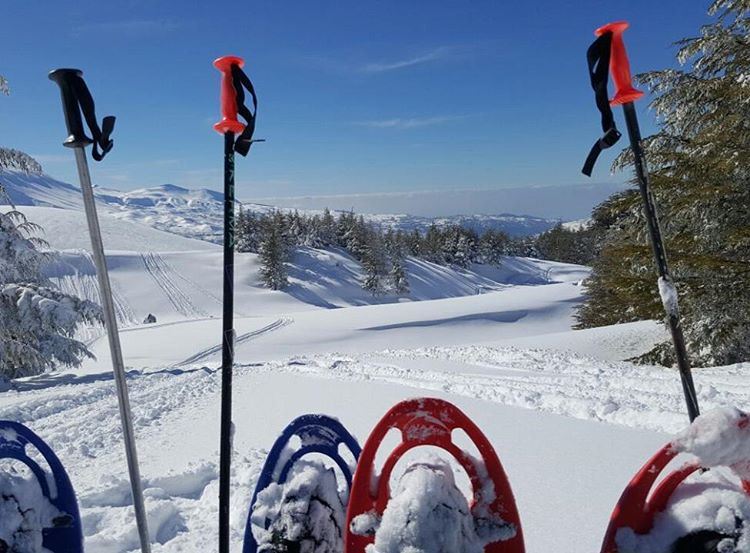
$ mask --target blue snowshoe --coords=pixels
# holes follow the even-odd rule
[[[0,421],[0,459],[13,459],[27,466],[35,478],[41,490],[41,494],[57,513],[42,529],[42,547],[55,553],[83,553],[83,539],[81,521],[76,496],[69,478],[59,459],[45,442],[27,427],[19,423],[11,421]],[[19,500],[6,490],[1,498],[6,501]],[[12,548],[13,544],[8,544],[0,539],[0,547]],[[39,465],[39,454],[47,464],[46,469]],[[32,446],[36,451],[29,455],[27,446]]]
[[[267,458],[254,492],[246,525],[243,553],[295,553],[310,552],[323,553],[343,550],[343,539],[346,509],[353,472],[361,450],[355,438],[336,420],[323,415],[304,415],[291,422],[274,444]],[[340,484],[336,469],[323,463],[324,459],[332,461],[345,481],[345,489]],[[352,460],[346,461],[338,448],[343,444],[350,451]],[[300,445],[295,449],[292,442],[295,437],[299,438]]]

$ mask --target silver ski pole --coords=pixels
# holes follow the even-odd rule
[[[85,149],[89,144],[94,144],[94,157],[100,159],[113,146],[109,136],[114,124],[114,118],[104,118],[104,132],[98,128],[94,112],[94,104],[83,80],[81,71],[74,69],[57,69],[49,73],[49,78],[58,84],[60,88],[66,123],[69,135],[63,145],[74,149],[98,282],[112,362],[125,445],[125,449],[135,513],[142,553],[150,553],[151,549],[144,501],[124,365],[110,282]],[[84,132],[81,116],[82,109],[95,140],[88,138]],[[97,146],[101,146],[104,151],[100,156]]]

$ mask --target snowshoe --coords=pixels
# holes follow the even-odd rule
[[[83,553],[82,525],[75,493],[69,478],[59,459],[44,441],[22,424],[10,421],[0,421],[0,459],[13,459],[25,465],[33,474],[35,481],[15,476],[9,471],[0,473],[0,484],[4,489],[0,490],[0,523],[4,536],[0,540],[0,551],[38,551],[40,547],[55,553]],[[8,525],[9,519],[14,516],[19,520]],[[37,451],[30,454],[27,449],[30,445]],[[47,463],[45,467],[39,465],[42,460]]]
[[[367,440],[355,473],[347,512],[345,553],[413,551],[472,553],[476,551],[494,553],[523,553],[525,549],[520,520],[509,482],[496,453],[487,439],[470,419],[454,405],[439,399],[425,398],[404,401],[396,405],[382,418]],[[434,446],[452,454],[469,477],[473,491],[471,505],[456,487],[451,466],[443,461],[413,464],[407,468],[393,495],[388,484],[396,464],[408,451],[421,446]],[[375,457],[386,435],[392,428],[401,431],[401,443],[390,453],[379,474],[375,474]],[[474,443],[482,458],[476,459],[452,442],[452,431],[462,429]]]
[[[343,444],[350,451],[355,464],[360,454],[360,448],[355,438],[336,420],[323,415],[305,415],[294,420],[274,443],[261,473],[252,499],[245,532],[243,553],[340,553],[343,549],[343,530],[347,504],[354,468],[340,453],[339,446]],[[345,481],[345,489],[341,490],[335,469],[327,466],[313,455],[331,460],[339,470]],[[298,449],[292,449],[291,442],[296,435],[301,441]]]
[[[750,550],[750,463],[750,416],[735,409],[715,410],[697,418],[690,427],[656,453],[638,472],[629,483],[616,505],[603,541],[601,553],[629,553],[634,550],[664,553],[731,553]],[[672,461],[682,453],[691,453],[697,456],[657,481]],[[734,476],[728,479],[717,467],[729,467]]]

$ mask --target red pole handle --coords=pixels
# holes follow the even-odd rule
[[[611,23],[599,28],[595,32],[595,36],[600,36],[605,33],[611,32],[612,36],[610,66],[610,70],[616,89],[616,93],[609,103],[612,105],[618,105],[630,103],[640,98],[645,94],[641,91],[636,89],[632,86],[632,80],[629,62],[623,39],[623,32],[629,27],[629,23],[625,21]]]
[[[244,130],[245,125],[237,120],[237,109],[236,92],[233,83],[232,73],[231,69],[233,65],[237,65],[241,68],[244,64],[244,60],[236,56],[224,56],[214,60],[213,65],[222,73],[221,88],[221,107],[222,119],[214,125],[214,129],[221,134],[229,132],[240,133]]]

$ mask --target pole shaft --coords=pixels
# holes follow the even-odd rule
[[[219,520],[219,553],[228,553],[230,546],[230,486],[232,443],[232,375],[234,355],[234,340],[233,317],[234,257],[234,133],[228,131],[224,136],[224,227],[223,250],[224,260],[222,346],[222,387],[221,410],[220,451]]]
[[[131,485],[131,489],[142,553],[151,553],[150,542],[140,474],[123,359],[109,277],[88,165],[84,147],[74,148],[91,242],[94,261],[96,267],[101,301],[112,360],[114,376],[118,397],[119,409],[125,444],[125,450]]]
[[[634,103],[630,102],[623,105],[626,123],[634,159],[635,170],[642,198],[644,213],[647,221],[650,239],[659,277],[671,281],[665,248],[662,236],[654,199],[651,193],[648,170],[641,144],[641,136]],[[667,316],[688,411],[691,423],[700,414],[698,402],[690,367],[681,322],[677,310],[673,311],[667,310]]]

